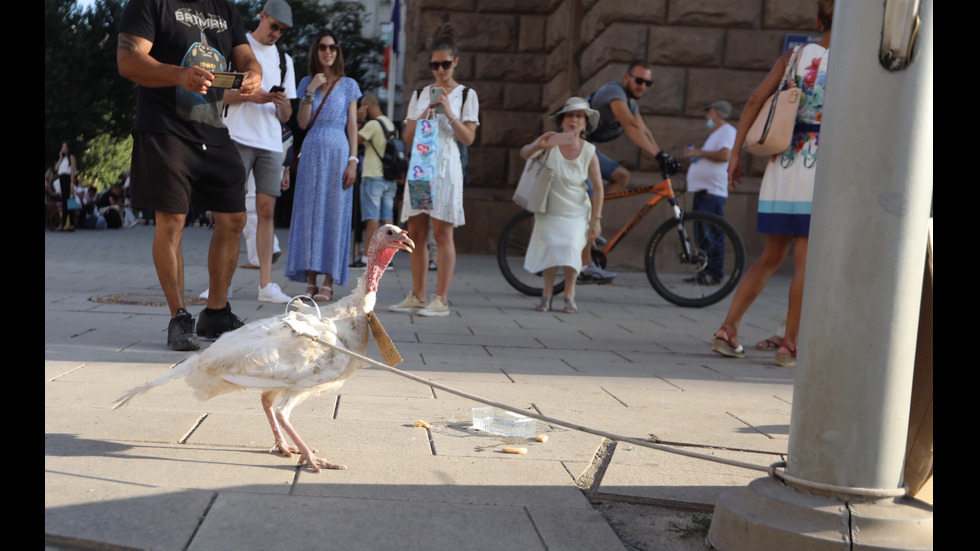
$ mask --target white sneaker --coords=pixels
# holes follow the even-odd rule
[[[209,289],[205,289],[199,296],[199,298],[204,299],[208,299],[209,297]],[[228,290],[227,295],[227,299],[229,299],[233,298],[233,294],[231,285],[230,284]]]
[[[258,291],[258,301],[277,303],[289,303],[292,298],[282,292],[281,288],[275,282],[271,282],[264,287],[260,287]]]
[[[583,274],[587,274],[587,276],[592,276],[596,275],[600,278],[605,279],[611,279],[617,277],[617,273],[603,269],[594,261],[587,265],[582,271]]]
[[[389,306],[388,310],[394,312],[411,313],[415,313],[426,307],[426,303],[421,301],[410,291],[402,302]]]
[[[427,306],[417,312],[419,316],[430,317],[444,317],[449,315],[450,311],[447,305],[443,303],[441,297],[437,295],[433,295]]]

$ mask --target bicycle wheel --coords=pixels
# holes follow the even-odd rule
[[[671,303],[686,307],[704,307],[722,300],[734,290],[743,274],[746,254],[744,243],[736,229],[724,219],[712,213],[692,211],[682,213],[680,222],[672,218],[661,225],[653,234],[646,249],[645,258],[645,267],[648,278],[656,292]]]
[[[498,264],[501,272],[510,285],[520,292],[530,296],[542,296],[543,280],[541,272],[531,273],[524,269],[524,261],[534,224],[534,213],[527,211],[521,211],[510,220],[505,226],[498,241],[497,254]],[[564,292],[564,269],[558,269],[556,274],[552,297]]]

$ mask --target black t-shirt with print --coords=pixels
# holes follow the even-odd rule
[[[147,39],[154,43],[148,55],[163,63],[184,67],[196,65],[212,71],[229,71],[231,51],[235,46],[247,43],[243,21],[234,5],[229,0],[129,0],[121,17],[119,31]],[[221,116],[224,89],[211,88],[205,96],[179,86],[158,88],[140,86],[135,115],[134,130],[170,134],[196,143],[224,145],[230,142],[230,136]]]

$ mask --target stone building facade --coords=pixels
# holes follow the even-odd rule
[[[546,116],[558,109],[570,95],[585,96],[603,83],[620,80],[632,58],[647,58],[653,65],[653,85],[640,102],[641,113],[660,146],[687,166],[682,150],[687,143],[701,144],[707,135],[703,115],[706,105],[723,98],[733,105],[732,125],[736,124],[744,103],[781,53],[786,34],[815,34],[816,0],[459,0],[411,0],[406,2],[404,96],[405,106],[414,90],[432,82],[425,43],[432,30],[441,22],[452,22],[462,37],[456,79],[479,92],[481,111],[477,140],[470,149],[469,183],[464,193],[467,224],[456,231],[457,250],[464,253],[493,254],[501,228],[518,209],[510,200],[524,164],[519,155],[519,148],[553,126]],[[750,158],[745,185],[730,196],[725,216],[738,228],[746,242],[750,263],[757,257],[765,240],[755,232],[757,193],[765,160]],[[653,230],[668,216],[665,202],[653,209],[608,258],[611,268],[642,269],[642,252]],[[625,135],[600,147],[633,172],[632,186],[654,183],[661,179],[655,160],[640,152]],[[606,234],[621,226],[649,196],[640,196],[607,202],[603,220]],[[686,187],[683,173],[671,178],[678,193]],[[692,197],[679,193],[682,208],[689,208]]]

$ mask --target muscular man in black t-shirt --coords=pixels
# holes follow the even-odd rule
[[[117,62],[120,74],[139,85],[134,125],[130,191],[132,206],[155,211],[156,226],[153,248],[154,265],[171,313],[167,344],[171,350],[196,350],[201,346],[198,337],[213,338],[243,325],[227,303],[227,292],[238,258],[241,232],[245,222],[245,173],[241,159],[221,118],[224,89],[213,87],[216,72],[232,69],[245,74],[238,92],[246,97],[260,88],[262,71],[246,38],[244,24],[235,6],[227,0],[128,0],[121,17],[118,37]],[[200,207],[212,211],[216,220],[208,261],[211,295],[197,322],[185,309],[181,236],[191,204],[192,192]]]

